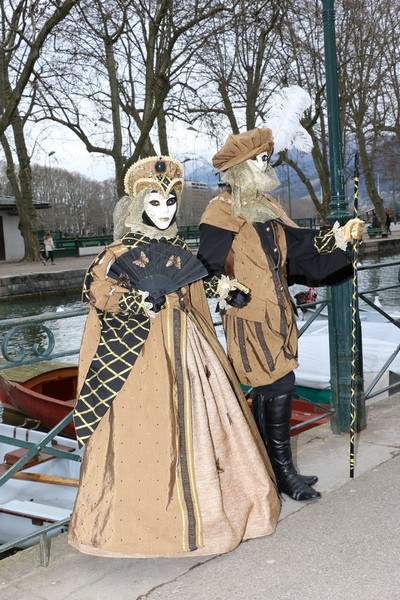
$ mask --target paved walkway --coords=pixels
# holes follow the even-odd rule
[[[245,542],[229,554],[198,559],[107,559],[80,554],[69,546],[65,534],[52,541],[50,564],[47,568],[39,566],[39,547],[30,548],[0,562],[0,596],[2,600],[105,600],[117,598],[128,600],[273,600],[398,600],[400,596],[399,546],[400,530],[399,512],[400,450],[400,393],[368,407],[368,427],[358,437],[354,480],[349,478],[348,453],[348,435],[333,435],[328,425],[315,428],[295,437],[293,442],[297,463],[303,473],[318,473],[320,480],[316,487],[323,493],[319,501],[307,504],[285,499],[277,531],[271,536]]]
[[[45,267],[40,261],[31,263],[21,262],[10,262],[0,261],[0,277],[8,277],[14,275],[26,275],[46,272],[55,273],[61,271],[78,270],[87,269],[95,257],[95,255],[90,256],[72,257],[61,258],[52,266],[49,262]]]

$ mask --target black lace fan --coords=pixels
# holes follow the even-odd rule
[[[138,289],[152,293],[159,292],[166,294],[173,292],[184,286],[208,275],[207,271],[201,262],[189,251],[162,241],[153,243],[129,250],[117,259],[110,268],[108,274],[118,280],[119,284],[125,287]]]

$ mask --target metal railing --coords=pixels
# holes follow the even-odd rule
[[[51,445],[55,437],[69,424],[72,419],[72,411],[37,442],[33,442],[0,434],[0,442],[26,449],[25,453],[11,466],[0,477],[0,487],[22,470],[26,464],[40,452],[51,455],[56,458],[65,459],[77,462],[81,462],[81,454],[75,453],[59,449]],[[30,542],[36,543],[40,543],[40,561],[42,566],[48,566],[50,550],[50,538],[47,534],[58,530],[59,533],[67,529],[70,519],[68,517],[41,528],[40,530],[14,539],[6,543],[0,544],[0,556],[10,549],[17,548]]]
[[[388,321],[399,329],[399,340],[400,338],[400,318],[392,316],[380,306],[375,303],[375,301],[370,299],[371,294],[376,295],[377,293],[389,290],[400,290],[400,268],[399,270],[397,283],[390,286],[387,286],[358,291],[358,297],[362,300],[372,309],[384,317]],[[400,350],[400,344],[398,344],[396,349],[390,354],[382,367],[375,377],[364,391],[365,400],[371,399],[387,391],[389,392],[395,388],[398,389],[400,383],[396,382],[376,390],[377,386],[390,366],[399,354]],[[400,261],[387,262],[388,263],[358,267],[360,271],[379,269],[400,265]]]
[[[371,295],[376,297],[379,292],[384,292],[390,290],[399,290],[400,297],[400,270],[399,268],[398,281],[392,285],[374,288],[358,290],[358,299],[363,300],[368,307],[379,314],[385,319],[400,330],[400,320],[399,316],[393,316],[382,307],[375,303],[375,298],[371,300]],[[364,390],[364,397],[365,401],[369,400],[382,394],[399,388],[399,382],[395,382],[376,389],[385,374],[400,352],[400,343],[389,356],[379,371]],[[329,315],[330,300],[321,300],[305,304],[301,304],[302,308],[315,307],[315,311],[307,319],[303,324],[299,331],[299,336],[301,336],[319,316],[325,307],[328,309],[328,319]],[[358,266],[358,271],[364,271],[387,268],[386,267],[400,266],[400,261],[392,261],[387,263],[364,266]],[[362,347],[358,349],[362,356]]]
[[[35,316],[0,320],[0,332],[6,330],[1,341],[1,355],[6,362],[0,364],[0,372],[18,366],[25,366],[75,355],[79,354],[79,347],[55,353],[55,344],[54,335],[50,328],[45,323],[62,319],[68,319],[87,314],[88,308],[62,312],[56,312]],[[81,461],[81,455],[60,450],[51,446],[54,439],[72,421],[72,411],[36,443],[27,441],[0,434],[0,442],[26,449],[25,453],[0,477],[0,487],[4,484],[23,468],[34,457],[40,452],[59,458],[75,461]],[[41,528],[39,532],[35,532],[0,545],[0,556],[7,551],[23,544],[32,542],[40,544],[40,561],[42,566],[47,566],[49,561],[50,545],[50,534],[55,531],[61,532],[67,528],[70,519],[66,518]],[[26,333],[33,328],[35,329],[35,336],[31,338],[32,342],[31,348],[20,342],[27,339]],[[36,342],[35,337],[41,341]]]

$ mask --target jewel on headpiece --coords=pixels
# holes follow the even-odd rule
[[[180,193],[183,187],[183,165],[178,161],[169,157],[159,156],[161,157],[150,157],[142,159],[135,163],[128,169],[124,179],[124,185],[126,194],[133,198],[143,189],[150,188],[160,193],[167,198],[173,189]]]

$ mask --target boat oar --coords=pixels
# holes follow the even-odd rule
[[[42,474],[38,473],[22,472],[21,471],[13,474],[12,477],[14,479],[24,480],[34,482],[51,484],[68,486],[73,487],[79,487],[79,480],[55,475]],[[1,468],[4,465],[0,465]],[[5,469],[1,469],[2,472]]]
[[[352,285],[351,308],[351,368],[351,387],[350,410],[350,431],[349,454],[350,478],[354,478],[355,460],[355,434],[357,415],[357,400],[356,396],[357,388],[357,322],[358,300],[358,241],[354,239],[353,243],[352,262],[353,270]],[[358,161],[358,154],[356,151],[354,162],[354,218],[359,218],[358,205],[359,172]]]

